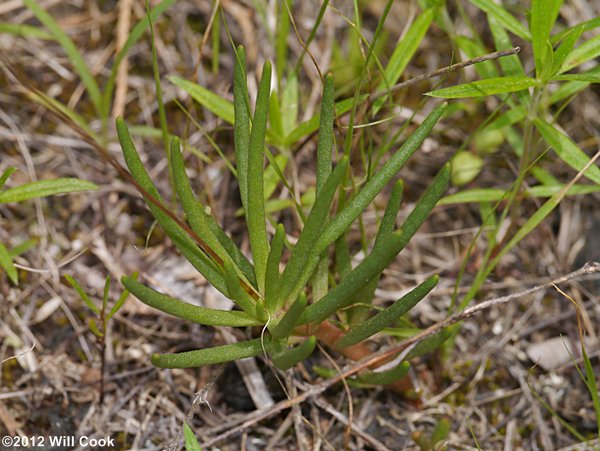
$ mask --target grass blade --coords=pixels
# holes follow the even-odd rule
[[[531,36],[528,29],[524,26],[504,8],[490,0],[470,0],[470,2],[491,16],[498,20],[499,23],[508,30],[523,39],[530,41]]]
[[[95,79],[89,70],[87,64],[73,42],[51,15],[46,11],[34,0],[23,0],[24,4],[49,31],[57,42],[59,43],[69,58],[87,91],[91,101],[97,113],[102,117],[102,106],[100,89]]]
[[[551,70],[553,57],[552,46],[549,41],[550,37],[550,32],[555,21],[562,0],[532,0],[531,5],[531,32],[536,72],[537,77],[544,79],[549,75]]]
[[[384,72],[382,81],[378,87],[377,92],[384,92],[390,87],[396,84],[410,61],[416,52],[433,20],[435,13],[433,8],[428,8],[418,16],[408,31],[404,36],[397,44],[387,65]],[[383,96],[375,101],[372,114],[375,115],[384,104],[388,96]]]
[[[264,189],[264,156],[266,129],[269,110],[269,95],[271,79],[271,64],[267,61],[263,67],[261,79],[259,85],[252,127],[249,140],[247,177],[248,191],[247,208],[245,212],[251,249],[254,261],[254,265],[258,288],[260,293],[264,294],[266,267],[270,248],[266,231],[266,219]]]
[[[20,202],[28,199],[45,197],[53,195],[79,192],[98,189],[98,186],[93,183],[87,181],[74,178],[57,178],[59,179],[42,180],[26,183],[0,192],[0,204],[12,202]]]
[[[500,77],[496,78],[486,79],[431,91],[425,94],[429,96],[450,99],[467,98],[474,97],[480,97],[504,93],[516,92],[540,85],[540,81],[527,77]]]
[[[166,295],[144,285],[131,277],[124,276],[121,280],[126,289],[140,300],[140,301],[149,306],[178,318],[184,319],[198,324],[210,326],[224,326],[237,327],[256,326],[261,324],[261,321],[241,311],[231,310],[220,310],[197,306]]]
[[[10,177],[17,169],[14,167],[8,167],[2,174],[0,177],[0,188],[1,190],[4,186],[6,182]]]
[[[97,315],[99,315],[100,311],[98,307],[94,304],[87,294],[76,280],[72,277],[68,275],[65,275],[65,278],[71,286],[77,292],[80,297],[91,311]]]
[[[148,16],[144,16],[134,27],[131,31],[125,43],[121,49],[117,54],[114,61],[112,69],[104,89],[102,100],[102,117],[107,118],[109,113],[110,105],[112,100],[119,66],[132,47],[143,35],[149,24]],[[150,10],[150,17],[152,21],[156,21],[159,16],[167,9],[174,4],[177,0],[164,0]]]

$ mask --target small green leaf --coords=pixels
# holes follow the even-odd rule
[[[256,339],[204,349],[172,354],[153,354],[151,358],[152,364],[160,368],[193,368],[213,364],[218,364],[237,360],[250,357],[254,357],[263,353],[263,343],[260,338]],[[266,338],[264,342],[265,347],[269,347],[269,342]]]
[[[138,282],[130,277],[124,276],[121,280],[123,285],[135,296],[145,304],[176,317],[204,325],[213,326],[222,326],[239,327],[254,326],[262,324],[262,322],[244,312],[236,311],[220,310],[197,306],[166,295],[158,292]]]
[[[566,59],[571,53],[576,43],[579,39],[583,31],[584,27],[582,26],[572,30],[567,34],[565,36],[561,44],[556,50],[554,54],[552,69],[551,74],[554,75],[558,73]]]
[[[404,361],[389,370],[381,371],[371,371],[358,376],[358,381],[365,384],[374,385],[386,385],[394,383],[406,376],[410,368],[409,362]]]
[[[17,169],[14,167],[8,167],[2,174],[0,177],[0,189],[2,189],[6,182],[10,177]]]
[[[10,188],[0,192],[0,203],[19,202],[30,199],[50,196],[59,194],[72,193],[97,189],[98,186],[90,182],[74,178],[57,178],[59,179],[43,180],[27,183],[16,187]]]
[[[4,244],[0,241],[0,267],[5,270],[10,280],[16,285],[18,284],[18,273],[15,267],[12,259],[7,249]]]
[[[561,73],[568,71],[575,67],[580,65],[585,62],[591,60],[600,56],[600,35],[597,35],[571,51],[568,57],[567,57],[560,70]]]
[[[556,18],[554,12],[559,10],[554,6],[561,3],[554,0],[532,0],[531,5],[531,30],[534,58],[536,69],[536,74],[538,78],[546,79],[546,75],[550,75],[550,69],[552,66],[552,60],[553,54],[551,45],[549,42],[550,36],[550,32]]]
[[[281,370],[286,370],[297,364],[297,363],[306,359],[312,354],[316,346],[317,341],[315,337],[311,336],[299,345],[271,357],[271,359],[276,367]]]
[[[99,329],[94,319],[89,317],[88,322],[88,326],[93,334],[97,337],[99,338],[103,338],[104,337],[104,333]]]
[[[535,79],[527,77],[497,77],[499,78],[486,79],[473,82],[440,89],[428,92],[426,95],[436,97],[451,99],[487,96],[497,94],[515,92],[541,85],[539,81]]]
[[[536,117],[535,124],[540,133],[546,141],[555,151],[562,160],[575,170],[579,171],[583,169],[590,159],[570,138],[559,131],[552,125]],[[600,185],[600,170],[597,165],[593,165],[583,174],[595,183]]]
[[[234,105],[229,101],[216,94],[200,85],[179,77],[177,76],[169,76],[168,80],[176,86],[186,91],[194,100],[217,116],[230,124],[234,124]]]
[[[65,275],[65,278],[71,286],[78,294],[91,311],[95,313],[96,315],[100,315],[100,310],[91,300],[88,295],[74,278],[68,275]]]
[[[183,428],[184,434],[184,439],[186,451],[202,451],[202,450],[194,434],[194,433],[186,421]]]

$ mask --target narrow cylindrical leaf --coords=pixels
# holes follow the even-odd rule
[[[140,283],[129,277],[123,277],[122,280],[123,285],[142,302],[152,307],[176,317],[194,322],[202,325],[240,327],[261,325],[261,321],[248,315],[244,312],[236,311],[219,310],[196,306],[158,292]]]
[[[314,251],[319,254],[338,238],[364,210],[384,187],[398,172],[424,141],[447,108],[447,104],[443,103],[434,109],[411,135],[400,148],[366,184],[361,190],[336,217],[332,219],[323,232]]]
[[[317,147],[316,193],[319,196],[332,169],[332,161],[333,157],[332,153],[334,140],[333,126],[335,117],[334,102],[334,82],[332,74],[327,74],[325,78],[321,107],[319,133],[319,141]]]
[[[348,163],[347,157],[343,157],[327,179],[320,196],[317,197],[298,240],[292,251],[290,258],[282,274],[279,308],[286,303],[297,298],[299,294],[310,278],[311,274],[306,277],[300,277],[306,267],[309,256],[313,254],[318,258],[320,253],[314,253],[314,247],[323,230],[334,195],[346,171]]]
[[[201,250],[185,231],[153,202],[157,202],[164,205],[162,198],[145,169],[132,140],[123,118],[117,118],[116,123],[118,137],[126,163],[133,177],[144,191],[144,195],[151,196],[153,200],[145,199],[148,206],[153,215],[175,245],[186,258],[214,287],[227,296],[227,291],[224,277],[221,271],[202,249]]]
[[[402,201],[402,199],[404,184],[402,180],[398,180],[394,185],[386,206],[386,209],[382,218],[375,240],[374,246],[385,244],[385,237],[394,231],[396,220]]]
[[[410,367],[409,362],[403,361],[398,365],[388,370],[379,372],[374,371],[359,375],[357,379],[359,382],[372,385],[387,385],[396,382],[406,376]]]
[[[321,322],[334,312],[349,305],[353,300],[354,293],[371,280],[382,272],[395,257],[406,245],[434,207],[446,188],[448,183],[450,172],[450,168],[447,163],[438,174],[416,205],[406,220],[401,229],[391,234],[386,241],[386,246],[380,246],[374,249],[358,266],[321,300],[307,307],[300,324],[312,322]]]
[[[224,265],[227,287],[230,295],[230,299],[232,300],[250,316],[254,316],[256,312],[256,303],[252,300],[247,292],[240,286],[240,281],[233,265],[230,261],[225,261]]]
[[[294,328],[298,323],[307,304],[307,298],[305,294],[301,294],[291,305],[285,313],[279,320],[275,319],[273,325],[269,324],[269,331],[274,338],[281,338],[289,336]]]
[[[256,105],[249,144],[247,176],[248,192],[247,207],[245,211],[250,241],[259,291],[264,294],[265,273],[269,250],[269,245],[266,230],[266,218],[264,192],[264,180],[263,176],[264,166],[264,152],[266,129],[269,110],[269,95],[271,75],[271,64],[267,61],[264,66],[258,90]]]
[[[443,329],[442,331],[434,335],[428,337],[417,343],[415,347],[407,354],[406,359],[407,360],[426,354],[433,351],[441,346],[451,335],[450,329]]]
[[[152,364],[160,368],[189,368],[200,367],[206,365],[223,363],[260,355],[263,351],[263,345],[260,338],[251,340],[204,349],[172,354],[153,354],[151,358]],[[266,347],[269,344],[265,343]]]
[[[229,239],[224,240],[230,249],[226,249],[221,242],[222,237],[226,235],[211,216],[206,211],[196,198],[191,187],[190,181],[185,170],[184,162],[180,150],[180,143],[179,138],[175,137],[171,142],[170,158],[176,192],[179,199],[186,214],[187,221],[194,232],[203,239],[206,244],[220,257],[221,261],[231,260],[237,267],[237,261],[241,264],[239,268],[243,274],[237,274],[242,278],[246,278],[245,282],[254,281],[254,270],[245,258],[238,258],[242,251],[231,249],[231,246],[238,247]]]
[[[241,200],[243,208],[247,209],[247,171],[250,130],[250,125],[249,106],[246,73],[246,59],[244,47],[238,46],[235,54],[234,69],[234,112],[235,116],[234,129],[234,142],[237,172],[237,178],[240,191]]]
[[[371,318],[362,323],[356,325],[335,343],[336,348],[341,349],[356,344],[381,331],[409,311],[429,293],[436,285],[440,276],[434,275],[389,306]]]
[[[271,243],[271,246],[267,262],[265,285],[265,304],[267,311],[272,314],[276,311],[277,300],[279,295],[280,281],[279,265],[282,256],[285,240],[285,230],[283,224],[278,224],[276,231]]]
[[[308,358],[313,352],[317,342],[315,337],[311,336],[299,345],[283,352],[283,353],[270,357],[273,363],[278,369],[285,370],[290,368],[299,362]]]

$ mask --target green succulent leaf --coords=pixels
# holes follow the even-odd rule
[[[281,277],[280,301],[278,307],[296,298],[308,280],[308,278],[299,283],[300,277],[305,268],[311,252],[314,248],[314,244],[318,239],[321,234],[328,215],[331,204],[335,193],[347,169],[348,163],[347,157],[343,157],[328,178],[322,190],[321,194],[316,200],[313,206],[298,240],[292,251],[290,258]],[[316,254],[317,258],[321,254]]]
[[[236,311],[220,310],[197,306],[166,295],[159,292],[144,285],[130,277],[124,276],[122,280],[123,285],[135,296],[143,303],[173,316],[207,326],[224,326],[237,327],[256,326],[263,323],[259,320],[251,316],[244,312]]]
[[[375,385],[387,385],[392,384],[400,380],[407,375],[410,368],[409,362],[404,361],[389,370],[381,371],[373,371],[362,374],[357,377],[358,381],[364,384]]]
[[[269,331],[274,338],[282,338],[290,336],[294,328],[298,323],[307,305],[307,298],[305,294],[301,294],[291,305],[285,313],[280,319],[274,319],[273,324],[269,323]]]
[[[334,344],[337,349],[341,349],[356,344],[381,331],[397,320],[403,315],[409,311],[429,293],[437,284],[439,280],[439,276],[432,276],[388,307],[369,319],[362,323],[354,326],[342,337]]]
[[[180,225],[163,211],[155,202],[164,205],[163,200],[147,172],[142,162],[129,133],[127,126],[122,118],[117,118],[116,123],[118,138],[121,145],[125,161],[133,177],[142,189],[149,209],[158,222],[179,250],[185,257],[215,288],[228,297],[224,275],[222,271],[212,259],[206,254],[206,250],[211,250],[206,243],[202,243],[206,249],[200,249],[196,243]]]
[[[354,293],[376,276],[380,274],[406,245],[414,235],[441,197],[447,186],[450,174],[450,169],[447,163],[438,174],[409,215],[400,229],[392,233],[386,241],[386,245],[377,247],[346,277],[333,289],[319,301],[308,306],[305,311],[300,323],[321,322],[335,312],[347,306],[352,302]]]
[[[271,359],[274,365],[281,370],[285,370],[290,368],[297,364],[297,363],[306,359],[311,355],[315,348],[317,340],[313,335],[299,345],[271,357]]]
[[[224,363],[250,357],[254,357],[263,353],[263,346],[268,347],[270,341],[261,342],[261,339],[256,339],[204,349],[172,354],[153,354],[151,358],[152,364],[160,368],[193,368],[207,365]]]

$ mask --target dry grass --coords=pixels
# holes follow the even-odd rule
[[[99,405],[100,356],[96,340],[86,323],[90,313],[61,276],[69,273],[99,299],[106,274],[115,279],[138,270],[146,280],[170,294],[215,307],[225,301],[199,277],[157,229],[138,194],[75,133],[24,95],[3,70],[0,75],[0,172],[10,165],[20,168],[9,183],[73,175],[100,184],[100,191],[0,206],[0,241],[12,246],[32,236],[39,240],[37,247],[19,258],[21,286],[15,287],[0,273],[0,361],[0,430],[5,434],[114,436],[118,449],[160,449],[178,441],[186,417],[208,449],[298,449],[312,444],[312,449],[417,449],[412,433],[430,434],[440,418],[449,418],[452,427],[447,441],[449,449],[557,449],[574,445],[574,439],[536,400],[535,393],[580,431],[591,433],[596,425],[590,399],[568,355],[548,370],[531,361],[531,344],[548,344],[541,349],[561,358],[562,345],[547,341],[561,336],[576,343],[578,338],[576,315],[572,304],[553,288],[495,307],[464,321],[456,346],[444,357],[438,352],[414,363],[412,377],[423,393],[420,407],[384,389],[352,389],[351,394],[340,385],[311,397],[293,409],[281,408],[262,420],[260,408],[286,398],[279,385],[285,385],[289,397],[300,396],[320,381],[312,370],[312,365],[332,366],[321,351],[301,368],[277,380],[263,362],[193,370],[157,370],[148,363],[151,352],[181,351],[235,340],[238,332],[201,327],[170,318],[130,298],[111,324],[107,339],[105,400]],[[597,196],[567,198],[558,211],[505,258],[483,290],[482,299],[514,293],[569,272],[587,260],[599,259],[600,213]],[[474,206],[440,207],[386,274],[376,295],[383,304],[434,272],[442,275],[438,288],[412,313],[415,324],[426,327],[445,318],[457,272],[480,222]],[[210,40],[202,47],[203,29],[211,14],[210,2],[182,0],[157,22],[157,44],[161,74],[181,74],[229,98],[233,60],[224,36],[219,73],[209,72]],[[0,57],[28,83],[70,105],[93,122],[92,108],[67,58],[55,42],[0,35]],[[73,0],[42,2],[74,40],[96,75],[106,77],[116,40],[115,22],[125,1],[90,2]],[[195,175],[196,188],[221,223],[247,250],[247,240],[235,215],[238,205],[236,187],[224,164],[197,129],[170,103],[170,127],[206,155],[206,162],[192,156],[187,163]],[[436,170],[481,120],[467,111],[446,120],[402,173],[407,185],[407,202],[413,201]],[[158,125],[149,44],[144,38],[130,53],[128,70],[119,75],[121,94],[114,109],[123,111],[131,124]],[[251,75],[274,52],[252,2],[222,1],[233,40],[246,44]],[[599,90],[593,87],[580,96],[564,114],[566,129],[584,148],[597,148]],[[581,305],[590,342],[588,351],[598,370],[600,309],[597,281],[571,281],[560,286]],[[350,3],[340,1],[340,14],[329,11],[311,52],[323,71],[330,66],[332,43],[347,25],[341,17]],[[413,76],[453,62],[448,40],[434,30],[408,72]],[[298,152],[289,173],[296,191],[313,182],[314,143],[308,141]],[[230,157],[232,153],[232,131],[202,109],[184,100],[185,105]],[[503,149],[486,163],[490,168],[476,182],[482,186],[512,182],[514,161]],[[159,188],[168,193],[168,178],[159,140],[138,140]],[[320,82],[308,58],[302,78],[306,118],[319,106]],[[593,1],[577,0],[565,5],[563,19],[568,25],[600,14],[600,8]],[[19,2],[7,1],[0,5],[0,22],[36,23]],[[407,0],[396,4],[387,23],[394,40],[413,10]],[[319,5],[311,0],[293,10],[300,33],[305,37]],[[481,239],[474,250],[464,287],[486,245]],[[163,83],[165,102],[182,96],[171,84]],[[408,107],[419,108],[418,91],[405,94]],[[133,21],[144,15],[143,2],[132,2]],[[375,227],[375,211],[367,211],[364,221],[367,231]],[[397,127],[406,121],[407,107],[398,118],[380,127]],[[377,17],[381,2],[371,2],[367,16]],[[289,39],[292,54],[302,51],[296,40]],[[559,178],[564,170],[557,163],[551,170]],[[108,148],[119,159],[118,145]],[[216,442],[222,432],[230,435]]]

